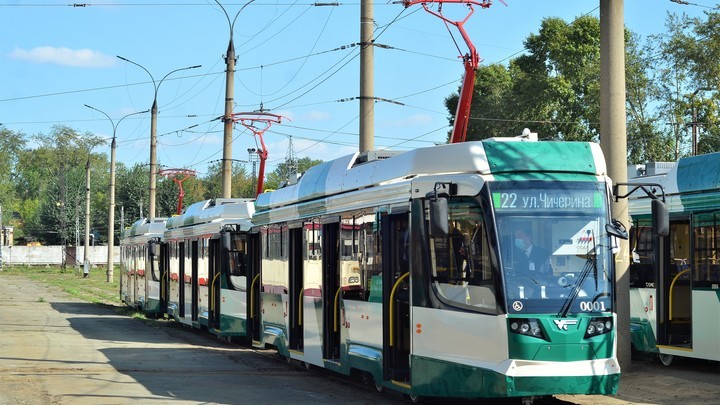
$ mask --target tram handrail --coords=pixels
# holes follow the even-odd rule
[[[217,273],[213,278],[210,285],[210,307],[214,312],[215,308],[215,292],[214,285],[217,279],[220,275],[220,273]]]
[[[692,269],[688,268],[679,272],[673,279],[673,280],[670,285],[669,292],[669,320],[673,320],[673,294],[672,294],[675,282],[676,282],[681,275],[691,270]]]
[[[259,272],[253,279],[251,283],[250,290],[250,318],[253,319],[254,317],[254,289],[255,283],[258,279],[260,275]]]
[[[303,304],[303,300],[304,288],[302,288],[299,293],[298,304],[298,326],[302,325]]]
[[[336,292],[334,300],[334,332],[338,332],[337,318],[338,320],[338,309],[339,305],[338,301],[339,297],[339,294],[343,287],[339,287]]]
[[[394,330],[393,325],[394,303],[394,299],[395,293],[400,282],[404,280],[405,278],[409,276],[409,272],[408,272],[399,277],[396,281],[391,291],[390,297],[389,310],[389,346],[394,346]]]

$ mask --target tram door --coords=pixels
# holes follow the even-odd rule
[[[303,351],[304,336],[303,317],[303,295],[304,291],[303,274],[303,231],[302,224],[298,224],[298,227],[290,229],[289,236],[289,254],[290,278],[289,282],[290,286],[289,297],[289,348],[301,352]]]
[[[199,257],[199,253],[198,240],[193,240],[191,243],[191,297],[192,301],[191,306],[191,319],[194,323],[198,321],[198,287]]]
[[[185,279],[186,269],[185,264],[187,255],[186,250],[186,242],[178,242],[178,265],[179,269],[178,280],[178,317],[181,318],[185,317]]]
[[[255,346],[262,345],[261,302],[261,277],[260,266],[262,255],[260,237],[261,233],[256,231],[248,235],[248,253],[249,255],[247,285],[248,296],[247,315],[249,331],[248,333],[252,343]]]
[[[323,321],[323,359],[339,359],[340,339],[340,308],[341,304],[340,299],[341,294],[340,277],[340,269],[338,264],[339,256],[339,217],[333,223],[322,223],[321,247],[323,247],[322,258],[322,266],[323,268],[322,277]]]
[[[658,304],[662,310],[658,313],[657,344],[662,345],[688,348],[692,348],[692,263],[690,219],[686,218],[673,218],[670,222],[670,231],[668,236],[661,245],[661,249],[665,249],[666,266],[659,266],[658,287],[663,290],[658,292]]]
[[[409,358],[410,354],[410,326],[409,255],[408,244],[409,238],[408,213],[383,215],[381,219],[381,236],[383,287],[383,352],[384,378],[392,380],[406,382],[410,380]]]
[[[160,295],[159,299],[160,305],[159,312],[159,316],[163,316],[167,313],[168,305],[168,301],[170,290],[169,252],[169,247],[168,243],[160,243],[160,260],[159,264],[160,278]]]
[[[220,235],[209,239],[209,272],[208,276],[209,280],[209,287],[208,328],[214,328],[218,329],[220,327],[221,299],[221,288],[223,269],[225,263]]]

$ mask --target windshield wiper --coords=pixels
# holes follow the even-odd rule
[[[588,256],[580,276],[576,283],[574,285],[570,294],[566,300],[557,316],[561,318],[566,317],[574,301],[577,297],[584,282],[592,269],[596,283],[595,289],[598,290],[597,263],[597,258],[594,234],[592,238],[593,242],[593,248],[586,254],[593,256]]]

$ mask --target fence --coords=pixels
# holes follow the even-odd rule
[[[7,265],[60,265],[64,262],[68,265],[82,265],[84,258],[84,246],[74,247],[66,246],[63,253],[63,246],[2,246],[2,264]],[[90,246],[88,252],[88,260],[92,266],[102,265],[106,267],[107,263],[108,246]],[[114,263],[119,264],[119,247],[114,247],[113,254]]]

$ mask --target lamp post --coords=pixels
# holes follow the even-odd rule
[[[219,1],[215,0],[226,16],[229,26],[229,41],[225,59],[226,63],[226,87],[225,110],[223,118],[224,124],[223,158],[221,163],[222,171],[222,198],[231,198],[232,155],[232,130],[233,122],[232,115],[234,95],[234,76],[236,59],[233,38],[233,29],[235,21],[244,8],[255,0],[250,0],[240,8],[232,21],[225,9]]]
[[[157,139],[156,135],[157,119],[157,96],[159,87],[166,78],[173,73],[184,70],[199,68],[201,65],[192,66],[176,69],[168,73],[157,83],[151,73],[143,66],[135,62],[121,56],[117,55],[117,58],[137,66],[144,70],[150,77],[153,83],[154,93],[153,103],[151,109],[151,134],[150,152],[149,195],[149,207],[148,214],[150,223],[155,219],[156,184],[157,168],[156,153]]]
[[[147,110],[128,114],[119,119],[116,124],[111,117],[103,111],[86,104],[83,106],[99,112],[106,116],[110,121],[113,128],[113,135],[111,145],[110,179],[109,193],[110,199],[108,219],[108,240],[107,277],[107,282],[113,282],[114,258],[113,256],[114,240],[114,220],[115,198],[115,176],[116,138],[116,131],[118,126],[122,120],[130,116],[150,112]]]
[[[702,87],[697,89],[689,96],[691,105],[692,117],[692,121],[689,125],[691,126],[692,134],[692,141],[691,152],[692,156],[697,155],[697,127],[700,125],[697,121],[697,113],[695,103],[695,96],[701,91],[708,91],[712,88]]]

